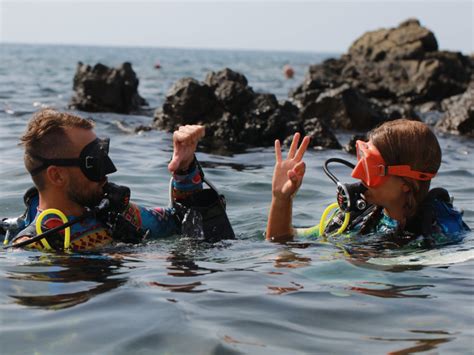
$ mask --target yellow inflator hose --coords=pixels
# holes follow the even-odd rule
[[[331,211],[340,206],[338,204],[337,202],[334,203],[330,204],[324,211],[321,217],[321,219],[319,225],[319,233],[322,237],[324,235],[324,231],[327,225],[328,221],[326,221],[327,217]],[[349,223],[350,219],[350,213],[346,212],[344,218],[344,219],[342,226],[334,233],[330,235],[332,236],[337,235],[342,233],[347,227]]]
[[[58,209],[48,209],[41,212],[36,221],[36,233],[39,235],[43,233],[42,228],[42,222],[44,218],[48,215],[57,215],[61,219],[64,224],[68,222],[66,215]],[[70,227],[66,227],[65,230],[64,247],[64,251],[70,247]],[[42,238],[41,242],[45,249],[52,249],[48,242],[47,242],[46,238]]]

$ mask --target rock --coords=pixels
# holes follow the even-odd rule
[[[252,88],[248,86],[247,79],[242,74],[232,71],[231,69],[225,68],[225,69],[216,73],[212,72],[207,75],[205,82],[208,85],[214,90],[215,95],[227,111],[234,113],[240,113],[243,108],[251,101],[254,94]]]
[[[415,120],[420,120],[420,118],[413,107],[408,104],[394,104],[389,106],[385,106],[382,110],[386,120],[394,120],[402,118],[410,119]]]
[[[352,136],[347,144],[347,145],[344,146],[344,150],[350,154],[356,155],[356,141],[358,140],[367,141],[367,136],[365,135],[355,134],[357,135],[352,135]]]
[[[441,106],[439,102],[435,101],[429,101],[416,107],[416,110],[423,114],[434,111],[439,111],[441,110]]]
[[[429,101],[439,101],[445,98],[466,91],[470,74],[470,70],[467,59],[461,53],[441,52],[430,52],[421,60],[388,60],[377,62],[371,62],[356,59],[348,64],[344,69],[342,74],[352,86],[357,88],[367,96],[380,99],[388,99],[395,103],[421,103]]]
[[[90,112],[104,112],[127,113],[138,110],[147,103],[138,93],[138,89],[139,81],[130,63],[124,63],[120,66],[116,68],[110,68],[100,63],[92,67],[79,62],[76,71],[73,81],[74,94],[69,107]]]
[[[304,128],[296,106],[287,101],[279,103],[274,94],[255,93],[243,75],[227,68],[221,71],[208,73],[204,83],[191,78],[182,79],[173,85],[167,96],[162,108],[156,111],[154,123],[155,127],[172,131],[182,124],[193,124],[200,123],[206,125],[206,135],[202,141],[204,145],[214,150],[224,147],[230,150],[236,150],[247,147],[268,146],[273,145],[275,139],[283,140],[297,131],[304,132]],[[307,127],[314,135],[318,134],[318,145],[335,147],[334,138],[331,132],[325,126],[319,127],[315,123]]]
[[[435,126],[440,130],[446,132],[474,137],[474,82],[471,82],[471,84],[466,92],[460,95],[454,96],[447,99],[442,102],[442,108],[446,111],[443,117]]]
[[[192,78],[182,78],[173,85],[168,92],[161,112],[155,113],[155,122],[160,128],[172,131],[176,129],[181,125],[203,123],[212,120],[218,101],[211,87]]]
[[[320,94],[315,102],[307,104],[301,111],[301,117],[303,120],[313,117],[318,117],[330,127],[334,129],[353,129],[360,130],[369,129],[383,120],[383,115],[356,89],[351,88],[347,83],[337,88],[328,90]]]
[[[427,102],[439,102],[448,97],[463,93],[467,88],[472,74],[474,78],[474,62],[471,58],[456,52],[439,51],[436,39],[433,33],[420,25],[419,20],[411,19],[392,29],[383,29],[366,33],[354,42],[347,53],[336,59],[327,60],[320,64],[311,66],[302,84],[289,94],[292,100],[300,109],[303,119],[317,116],[333,127],[348,129],[369,129],[385,120],[409,116],[416,119],[416,114],[413,108]]]
[[[321,147],[331,149],[342,149],[340,144],[335,136],[329,128],[321,119],[317,118],[311,118],[304,121],[304,134],[311,137],[310,147]]]
[[[438,46],[437,41],[433,33],[427,29],[421,26],[420,22],[416,19],[410,19],[401,23],[397,28],[391,29],[383,29],[366,33],[354,42],[349,49],[349,54],[353,57],[360,57],[371,62],[376,62],[390,59],[399,60],[422,59],[427,52],[438,51]]]
[[[340,60],[332,59],[325,60],[322,64],[314,65],[310,66],[308,73],[305,76],[304,82],[292,92],[289,94],[300,108],[316,100],[321,93],[328,89],[340,86],[344,83],[341,77],[341,73],[346,63],[346,62],[343,56]]]

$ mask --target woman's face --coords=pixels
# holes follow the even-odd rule
[[[382,184],[378,186],[372,187],[368,187],[368,190],[364,194],[365,197],[368,203],[377,205],[386,208],[390,209],[397,208],[402,208],[405,204],[406,194],[410,189],[409,187],[402,178],[395,176],[389,176],[387,180]]]

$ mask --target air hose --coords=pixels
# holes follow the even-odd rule
[[[46,210],[42,211],[38,217],[35,224],[36,230],[37,235],[43,235],[42,226],[42,222],[44,218],[48,215],[57,215],[62,221],[65,226],[69,222],[65,214],[61,210],[51,208]],[[70,246],[70,226],[65,227],[64,250],[67,250]],[[48,250],[52,249],[46,238],[40,239],[40,241],[44,248]]]

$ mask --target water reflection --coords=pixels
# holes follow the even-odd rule
[[[409,331],[415,333],[433,334],[446,335],[444,337],[424,339],[425,338],[386,338],[374,337],[370,339],[391,342],[400,342],[404,341],[409,342],[415,342],[416,344],[412,346],[398,350],[389,352],[388,354],[393,355],[406,355],[416,353],[425,352],[431,350],[437,349],[439,345],[455,340],[457,338],[449,335],[454,335],[445,331],[436,331],[414,330]]]
[[[8,295],[17,303],[24,306],[51,309],[62,309],[70,307],[86,302],[96,296],[117,288],[127,282],[127,278],[123,276],[123,262],[121,258],[113,258],[102,255],[54,255],[44,254],[33,258],[33,262],[16,266],[7,272],[7,278],[13,282],[10,288],[16,292]]]
[[[298,268],[305,267],[311,265],[311,258],[304,256],[302,256],[297,253],[290,250],[286,250],[280,253],[275,259],[274,265],[278,268]]]
[[[423,294],[415,295],[404,293],[410,291],[419,291],[427,287],[435,287],[432,285],[409,285],[399,286],[390,284],[386,284],[375,282],[364,282],[363,285],[372,285],[378,288],[362,287],[354,287],[356,286],[349,287],[349,290],[368,295],[373,296],[384,298],[428,298],[431,296],[428,294]]]

